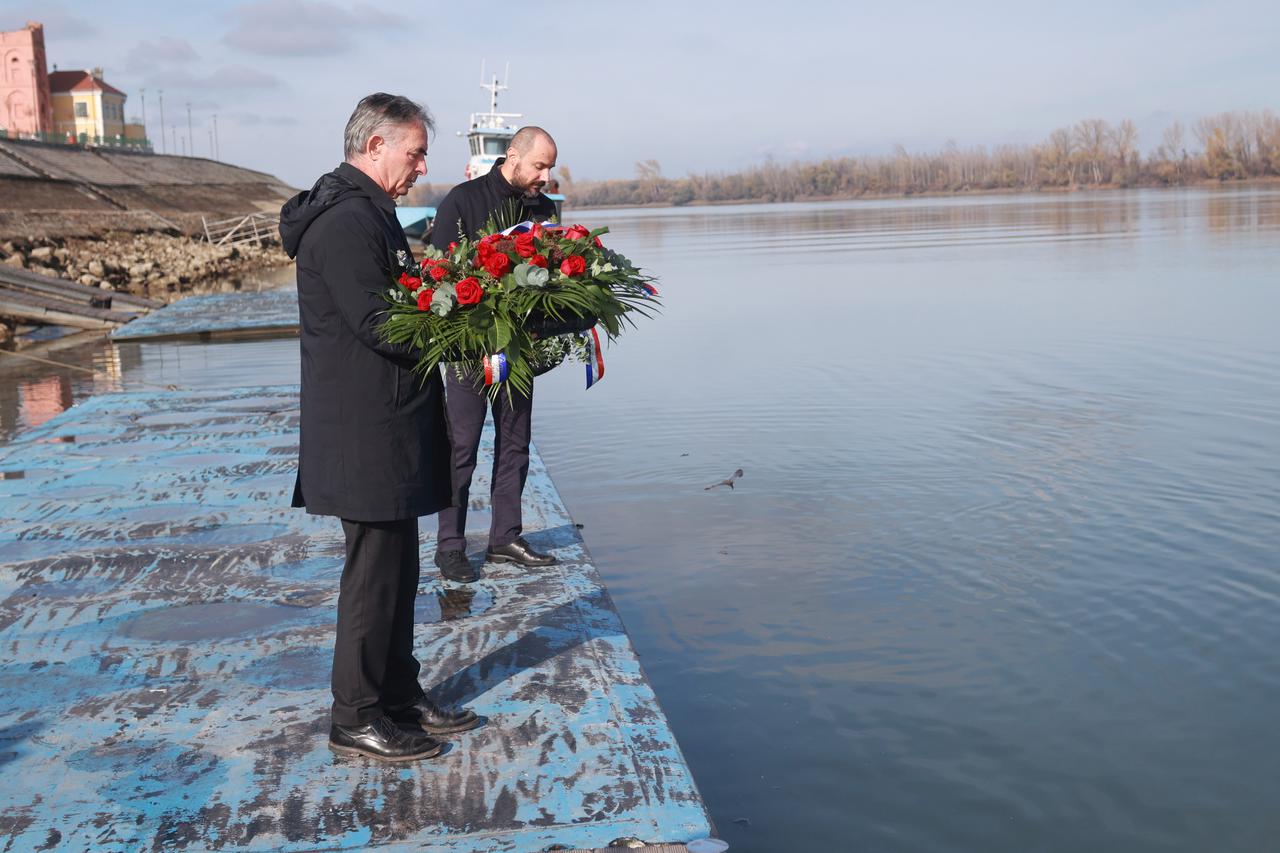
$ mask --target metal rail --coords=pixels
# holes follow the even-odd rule
[[[246,215],[217,220],[210,220],[203,216],[201,218],[206,242],[216,245],[235,245],[248,242],[257,242],[276,239],[279,222],[277,217],[258,212],[253,212]]]

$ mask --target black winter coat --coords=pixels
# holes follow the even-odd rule
[[[530,197],[512,186],[501,174],[501,167],[505,161],[504,157],[497,160],[489,172],[454,187],[438,205],[430,237],[432,245],[443,251],[448,249],[449,244],[462,238],[475,239],[492,215],[505,215],[510,208],[516,218],[509,225],[527,219],[540,223],[556,216],[555,203],[541,192]]]
[[[438,371],[423,378],[411,370],[416,358],[407,348],[381,343],[377,330],[387,303],[378,295],[391,287],[397,251],[409,251],[391,199],[364,173],[345,162],[282,207],[280,230],[286,252],[296,258],[300,316],[301,376],[301,413],[299,470],[292,504],[313,513],[360,521],[389,521],[431,514],[449,505],[451,489],[450,445],[444,419],[442,383]]]

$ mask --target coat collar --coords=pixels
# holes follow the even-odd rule
[[[395,215],[395,202],[371,178],[358,168],[347,162],[342,162],[334,172],[356,186],[367,195],[374,204],[391,215]]]
[[[501,166],[505,163],[506,157],[504,156],[496,160],[485,177],[488,178],[492,186],[502,195],[508,197],[522,197],[526,195],[524,192],[513,187],[501,173]]]

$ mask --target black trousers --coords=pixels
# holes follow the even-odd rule
[[[528,396],[512,393],[509,398],[506,388],[497,394],[492,403],[495,432],[494,460],[491,484],[491,521],[489,545],[495,547],[507,545],[520,536],[522,531],[521,497],[529,469],[532,403],[532,387]],[[453,505],[438,513],[437,550],[466,550],[465,533],[470,484],[477,462],[477,453],[489,403],[483,381],[470,376],[459,378],[454,366],[445,367],[446,414],[453,454]]]
[[[332,722],[348,726],[364,725],[383,715],[386,709],[407,705],[424,694],[417,680],[420,666],[413,654],[414,606],[419,579],[419,550],[417,518],[383,522],[341,521],[346,538],[346,560],[340,584],[332,678]]]

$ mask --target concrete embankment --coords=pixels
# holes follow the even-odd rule
[[[275,213],[294,190],[270,174],[199,158],[84,149],[0,139],[0,238],[85,236],[110,231],[148,231],[167,228],[194,234],[201,229],[201,216],[229,216],[257,211]]]
[[[84,149],[0,139],[0,263],[108,291],[168,301],[187,293],[238,288],[241,277],[287,262],[270,229],[261,230],[262,239],[235,245],[212,245],[204,240],[204,221],[262,213],[273,215],[294,190],[270,174],[199,158]]]

